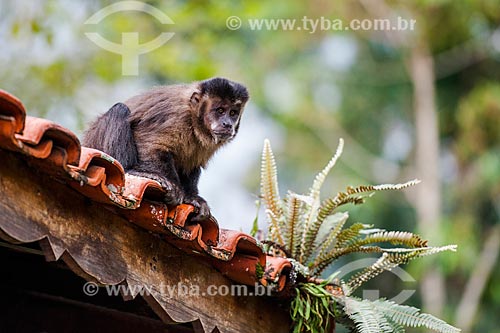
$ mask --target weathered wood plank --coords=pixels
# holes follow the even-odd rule
[[[231,296],[213,296],[178,293],[169,298],[167,289],[180,283],[188,287],[195,286],[203,293],[210,285],[221,286],[230,286],[231,282],[209,265],[176,249],[160,238],[130,223],[101,206],[88,200],[67,186],[36,172],[16,155],[0,150],[0,236],[7,241],[27,242],[40,241],[47,260],[62,260],[77,274],[88,280],[107,285],[126,284],[133,286],[148,286],[152,294],[143,297],[163,321],[187,322],[199,320],[205,331],[211,332],[216,325],[221,332],[288,332],[289,318],[285,310],[277,306],[276,301],[271,297]]]

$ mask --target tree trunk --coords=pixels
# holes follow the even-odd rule
[[[409,71],[413,83],[414,101],[414,109],[416,128],[416,157],[417,173],[423,182],[417,188],[416,209],[420,233],[433,244],[439,244],[441,201],[439,169],[439,140],[438,117],[435,102],[435,82],[434,63],[427,44],[423,37],[410,48]],[[428,268],[422,279],[421,290],[424,310],[438,316],[442,314],[445,298],[445,285],[443,276],[438,267],[429,263]]]

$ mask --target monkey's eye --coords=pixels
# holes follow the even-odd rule
[[[238,111],[236,110],[231,110],[230,113],[231,118],[232,117],[238,115]]]
[[[216,107],[216,112],[220,113],[218,114],[223,114],[224,112],[224,108],[220,107],[218,107],[217,109]]]

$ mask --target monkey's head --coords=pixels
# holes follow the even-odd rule
[[[210,136],[216,144],[220,144],[230,141],[237,133],[239,128],[241,116],[245,105],[249,97],[246,87],[238,83],[222,78],[212,78],[199,83],[198,90],[192,94],[190,101],[192,109],[196,111],[196,119],[203,132]]]

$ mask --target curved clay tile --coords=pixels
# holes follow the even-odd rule
[[[24,127],[25,121],[26,112],[23,103],[16,97],[5,91],[0,89],[0,106],[1,112],[3,116],[11,117],[15,118],[15,124],[14,133],[22,133]]]
[[[66,151],[67,157],[67,163],[71,165],[78,165],[80,157],[80,143],[76,135],[67,129],[53,122],[44,119],[28,116],[25,118],[25,127],[22,134],[16,134],[16,138],[26,144],[32,146],[36,146],[43,140],[51,139],[54,145],[62,148]]]

